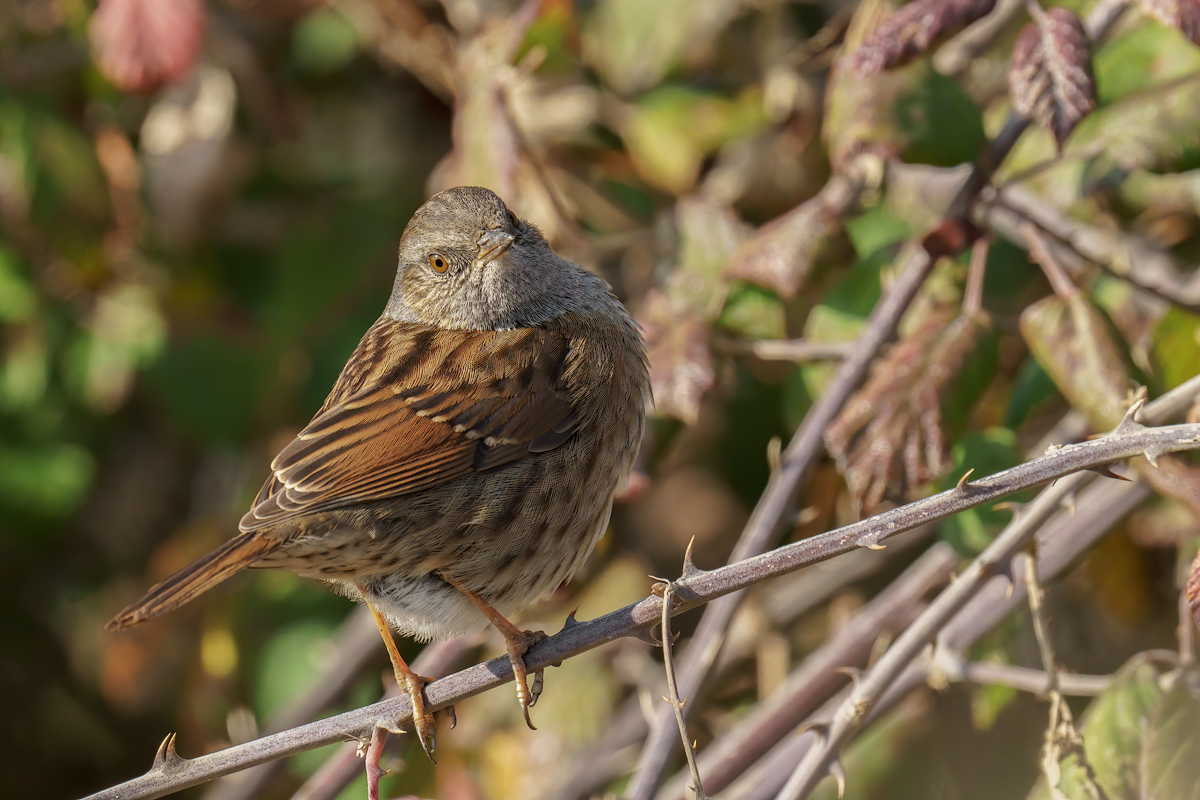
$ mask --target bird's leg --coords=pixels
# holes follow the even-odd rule
[[[435,735],[436,728],[432,714],[426,712],[422,688],[431,680],[418,675],[411,670],[400,655],[388,624],[381,614],[372,603],[363,587],[359,587],[365,603],[371,612],[376,625],[382,637],[393,667],[395,678],[400,689],[408,693],[412,709],[412,717],[415,730],[422,748],[428,758],[433,762],[432,753],[436,744]]]
[[[475,604],[501,634],[505,640],[516,686],[517,699],[521,707],[524,719],[531,730],[537,730],[530,719],[529,708],[534,705],[542,689],[541,670],[534,675],[535,694],[530,690],[524,658],[525,653],[535,643],[547,637],[544,632],[522,631],[479,596],[454,579],[442,574],[443,579]]]

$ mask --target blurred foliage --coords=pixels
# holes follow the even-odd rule
[[[391,290],[397,241],[411,213],[431,193],[456,183],[487,184],[544,231],[559,251],[607,278],[647,330],[658,405],[634,486],[585,572],[522,621],[555,632],[573,607],[588,619],[646,596],[650,574],[673,575],[691,538],[701,567],[723,564],[770,473],[769,443],[788,438],[833,374],[832,363],[753,356],[757,341],[853,342],[890,282],[899,255],[941,218],[957,188],[954,167],[975,162],[1012,107],[1003,82],[1023,11],[1001,26],[959,73],[940,71],[929,57],[867,76],[837,65],[889,5],[722,0],[211,0],[104,0],[125,25],[100,24],[93,0],[8,0],[0,5],[0,637],[0,761],[11,797],[76,797],[142,773],[168,730],[188,757],[255,735],[273,714],[289,708],[337,654],[336,637],[348,602],[288,573],[243,575],[181,611],[117,636],[101,626],[131,598],[229,537],[280,446],[309,418]],[[1099,432],[1116,421],[1135,382],[1158,394],[1200,373],[1200,302],[1162,282],[1147,292],[1130,241],[1186,266],[1175,288],[1187,289],[1200,249],[1200,47],[1133,9],[1092,49],[1098,106],[1057,149],[1051,133],[1030,128],[995,176],[1112,244],[1101,265],[1080,257],[1065,265],[1076,295],[1055,295],[1017,236],[992,230],[973,349],[953,366],[912,339],[962,306],[969,253],[940,261],[877,370],[951,372],[929,382],[884,381],[873,408],[932,415],[945,450],[918,482],[887,479],[886,505],[953,485],[968,468],[983,476],[1025,460],[1073,407]],[[439,735],[438,768],[413,757],[383,782],[386,793],[460,798],[549,798],[562,770],[581,762],[661,668],[642,642],[620,642],[551,669],[531,734],[506,689],[463,702],[457,729]],[[844,759],[857,797],[1013,798],[1034,787],[1045,706],[999,686],[916,693],[857,741]],[[1195,550],[1194,477],[1183,459],[1157,499],[1050,592],[1059,660],[1079,672],[1113,672],[1141,649],[1175,647],[1178,571]],[[1196,749],[1198,710],[1184,678],[1143,664],[1126,669],[1085,715],[1085,752],[1110,796],[1175,797],[1196,773],[1169,766]],[[858,501],[828,460],[816,469],[791,538],[850,522]],[[845,609],[886,582],[875,576],[841,588],[828,603],[774,632],[794,665]],[[697,729],[703,745],[757,701],[755,663],[744,658]],[[938,532],[966,557],[979,553],[1012,512],[986,506],[945,521]],[[979,653],[1038,666],[1028,625],[1014,622],[991,634]],[[324,714],[375,700],[386,658],[381,647]],[[325,760],[326,749],[291,760],[260,796],[286,797]],[[853,197],[834,203],[826,187],[861,168]],[[471,650],[473,660],[500,653],[492,640]],[[342,796],[362,797],[361,776]]]

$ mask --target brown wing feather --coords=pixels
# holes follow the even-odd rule
[[[244,531],[264,529],[288,518],[418,491],[558,446],[568,439],[574,427],[572,408],[560,383],[570,345],[560,334],[534,327],[507,331],[442,331],[384,319],[369,330],[320,411],[303,431],[273,460],[272,473],[240,527]]]

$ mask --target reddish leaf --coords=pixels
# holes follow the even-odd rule
[[[995,4],[995,0],[916,0],[900,9],[877,27],[866,39],[861,46],[848,57],[849,66],[862,77],[907,63],[931,49],[934,43],[990,12]]]
[[[940,401],[961,368],[966,357],[974,350],[979,331],[978,323],[963,315],[951,320],[946,310],[932,315],[918,330],[891,346],[874,367],[866,384],[850,398],[825,434],[826,445],[842,473],[860,511],[869,514],[886,494],[910,493],[929,480],[942,476],[951,464],[945,454]]]
[[[1095,85],[1092,73],[1088,37],[1081,21],[1075,13],[1065,8],[1056,8],[1046,13],[1036,12],[1034,21],[1025,26],[1015,44],[1008,79],[1010,93],[1017,111],[1033,119],[1044,128],[1052,132],[1060,148],[1076,124],[1095,107]]]
[[[99,70],[122,91],[132,93],[146,93],[179,79],[192,67],[202,47],[206,18],[202,0],[101,0],[90,22],[90,35],[94,60]]]
[[[1189,40],[1196,44],[1200,45],[1200,0],[1138,0],[1145,13],[1165,25],[1179,29]]]
[[[1196,625],[1200,627],[1200,554],[1197,554],[1191,565],[1185,588],[1187,598]]]

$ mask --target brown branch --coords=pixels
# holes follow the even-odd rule
[[[864,376],[867,367],[884,343],[893,336],[900,319],[935,261],[924,248],[916,248],[883,299],[878,303],[854,349],[840,365],[825,392],[814,405],[786,449],[779,469],[774,471],[730,558],[731,562],[762,552],[777,534],[793,505],[821,448],[824,431]],[[695,694],[710,672],[739,601],[736,596],[714,603],[707,610],[688,649],[681,682],[684,693]],[[978,197],[1028,126],[1029,120],[1014,113],[977,163],[947,213],[944,227],[954,227],[956,222],[966,219]],[[626,794],[632,800],[649,800],[673,751],[675,739],[671,733],[669,711],[664,709],[656,718]],[[1100,40],[1127,8],[1129,0],[1102,0],[1089,15],[1085,25],[1092,42]],[[935,255],[954,255],[953,248]]]
[[[1052,680],[1045,671],[1006,664],[986,662],[966,662],[960,654],[939,651],[934,668],[950,682],[966,682],[984,685],[1000,685],[1043,696],[1048,690]],[[1096,696],[1112,684],[1113,675],[1082,675],[1058,670],[1054,681],[1064,696]]]
[[[906,666],[873,705],[864,723],[864,728],[887,713],[909,694],[939,677],[937,667],[944,651],[952,651],[960,656],[1025,603],[1024,582],[1013,583],[1006,575],[996,575],[990,579],[973,599],[949,621],[938,637],[932,665],[925,652]],[[1040,542],[1039,571],[1051,578],[1059,575],[1131,511],[1153,493],[1150,487],[1141,481],[1114,486],[1107,482],[1091,486],[1081,496],[1077,514],[1062,509],[1037,535]],[[748,768],[744,775],[722,793],[722,800],[774,800],[795,768],[818,741],[817,733],[846,701],[852,690],[848,688],[801,724],[791,736],[785,736],[766,757]],[[807,736],[799,735],[806,729],[814,732]]]
[[[922,597],[949,580],[958,559],[949,543],[936,543],[876,596],[848,622],[796,667],[782,684],[700,754],[698,762],[712,792],[720,792],[829,698],[845,680],[839,669],[863,665],[881,634],[897,631],[910,624],[922,608]],[[681,800],[685,797],[683,781],[676,777],[657,794],[658,800]]]
[[[860,547],[875,548],[891,536],[938,519],[1074,473],[1150,452],[1154,454],[1200,449],[1200,424],[1146,428],[1131,422],[1107,437],[1055,449],[1046,455],[1016,467],[844,527],[713,571],[701,571],[676,583],[680,603],[671,613],[678,614],[762,581]],[[339,741],[368,736],[380,722],[392,722],[412,715],[407,698],[395,698],[190,760],[176,758],[136,779],[93,795],[93,800],[108,800],[156,797],[252,766]],[[621,637],[640,636],[661,619],[662,600],[652,595],[642,601],[587,622],[576,623],[531,648],[525,659],[532,672]],[[505,656],[467,669],[429,685],[426,690],[430,711],[438,710],[511,680],[511,668]],[[1194,398],[1196,387],[1188,384]]]
[[[992,542],[914,624],[910,626],[863,678],[831,718],[828,731],[819,746],[808,751],[780,793],[787,800],[807,797],[826,774],[842,748],[864,723],[868,713],[891,684],[920,657],[927,645],[959,610],[995,575],[1007,567],[1014,555],[1027,546],[1039,529],[1060,507],[1065,499],[1092,480],[1095,474],[1081,473],[1058,481],[1038,495]],[[1161,418],[1178,407],[1181,397],[1194,398],[1200,389],[1200,378],[1194,378],[1148,409],[1147,418]],[[1100,442],[1142,426],[1134,420],[1140,401],[1130,411],[1114,433],[1092,442]]]

